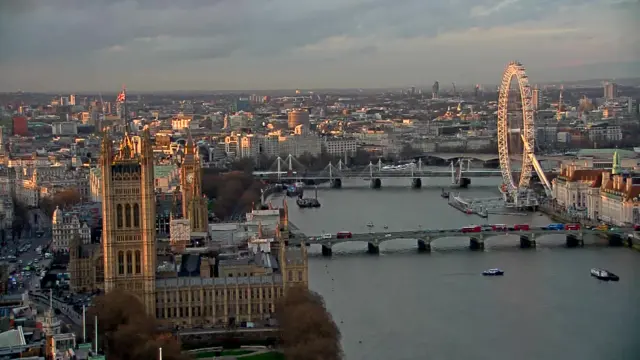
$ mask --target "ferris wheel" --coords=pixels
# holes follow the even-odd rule
[[[529,187],[535,160],[533,153],[535,145],[535,135],[533,110],[531,90],[524,66],[518,62],[510,62],[504,71],[500,88],[498,104],[498,117],[497,124],[499,157],[504,190],[509,193],[513,193],[520,189]],[[514,168],[511,161],[516,161],[521,164],[520,178],[514,179]],[[511,84],[515,80],[516,85],[513,90]]]

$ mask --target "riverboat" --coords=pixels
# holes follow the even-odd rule
[[[482,275],[485,276],[500,276],[504,275],[504,271],[496,268],[491,268],[493,269],[490,269],[483,271]]]
[[[613,273],[609,271],[606,270],[593,268],[590,272],[592,276],[600,280],[609,281],[618,281],[619,277]]]
[[[317,199],[313,198],[299,198],[296,200],[296,204],[301,208],[317,208],[321,206],[320,202]]]

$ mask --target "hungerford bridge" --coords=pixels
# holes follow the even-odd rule
[[[497,155],[487,154],[429,154],[428,156],[450,161],[449,169],[445,170],[438,168],[424,166],[421,158],[417,162],[398,167],[384,164],[380,159],[377,163],[370,162],[367,166],[356,168],[350,168],[341,160],[336,164],[330,163],[323,169],[319,171],[313,171],[309,170],[291,155],[284,158],[278,157],[268,171],[260,171],[254,172],[255,177],[278,181],[313,181],[318,182],[329,181],[332,188],[342,188],[342,179],[359,179],[370,180],[372,188],[380,188],[382,184],[382,179],[392,179],[403,178],[411,180],[411,186],[419,189],[422,185],[421,178],[430,177],[450,177],[453,184],[462,184],[461,179],[473,177],[502,177],[501,169],[486,169],[472,170],[469,163],[473,160],[488,161],[497,160]],[[562,162],[562,157],[549,157],[540,160],[549,160],[553,166],[553,162]]]
[[[470,250],[484,250],[484,242],[493,237],[510,235],[519,237],[519,244],[521,248],[535,248],[537,238],[549,235],[566,235],[566,247],[576,247],[585,245],[583,240],[586,235],[606,235],[611,246],[622,245],[626,235],[633,233],[634,228],[618,228],[613,231],[589,230],[585,229],[577,230],[549,230],[539,229],[475,232],[476,233],[463,232],[459,229],[437,230],[422,230],[373,233],[354,233],[348,238],[339,238],[335,235],[328,236],[310,237],[296,231],[293,226],[293,237],[287,241],[288,246],[300,246],[303,242],[307,247],[315,244],[322,245],[322,256],[332,256],[332,246],[343,243],[368,243],[368,253],[379,254],[379,247],[382,242],[400,239],[417,239],[418,251],[423,252],[431,252],[431,244],[436,240],[456,238],[468,238]]]

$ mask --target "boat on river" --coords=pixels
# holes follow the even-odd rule
[[[600,280],[609,281],[618,281],[619,277],[613,273],[609,271],[602,269],[592,268],[590,272],[592,276]]]
[[[450,197],[450,193],[448,192],[443,189],[442,188],[441,197],[447,199]]]
[[[483,271],[482,275],[485,276],[500,276],[504,275],[504,271],[500,269],[496,268],[491,268],[493,269],[490,269]]]
[[[296,203],[300,208],[317,208],[321,206],[320,202],[318,201],[317,192],[317,187],[316,185],[315,193],[315,197],[313,198],[303,198],[303,194],[301,192],[298,196],[298,200],[297,198]]]

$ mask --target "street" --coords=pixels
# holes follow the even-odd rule
[[[10,293],[22,292],[26,290],[35,289],[39,289],[40,275],[40,271],[44,269],[48,269],[51,263],[52,259],[45,259],[43,253],[35,251],[38,247],[45,248],[50,244],[51,240],[50,234],[46,234],[41,237],[24,238],[12,240],[8,239],[5,245],[0,248],[0,261],[9,262],[9,269],[11,276],[16,281],[10,281],[8,291]],[[27,266],[38,269],[38,271],[33,270],[29,271],[24,270]],[[15,255],[15,259],[11,258]]]

